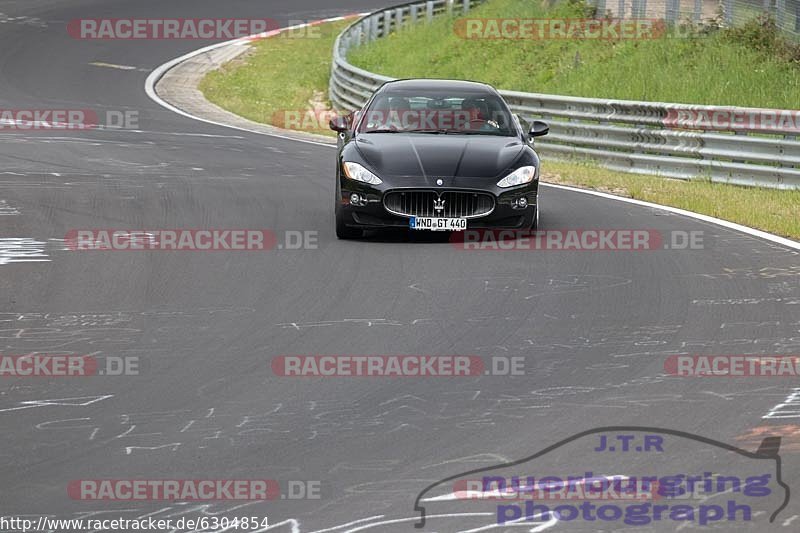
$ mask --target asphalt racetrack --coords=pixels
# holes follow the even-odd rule
[[[39,517],[268,517],[270,525],[257,531],[295,532],[416,531],[415,501],[425,488],[451,476],[525,458],[577,433],[607,426],[644,426],[684,432],[755,452],[764,437],[779,436],[782,479],[792,490],[800,486],[800,411],[788,405],[798,384],[797,377],[691,378],[666,375],[665,360],[675,354],[800,354],[800,266],[797,249],[663,210],[547,186],[541,188],[541,229],[648,229],[664,235],[702,235],[702,247],[643,251],[463,251],[438,235],[381,234],[358,241],[337,241],[333,229],[334,151],[327,147],[240,131],[196,121],[159,106],[145,94],[144,80],[158,65],[212,42],[193,40],[76,40],[65,29],[76,18],[270,17],[282,22],[330,17],[383,7],[374,1],[276,0],[5,0],[0,3],[0,109],[86,109],[138,113],[138,128],[58,132],[0,128],[0,354],[56,353],[139,359],[140,375],[57,378],[0,378],[0,515]],[[302,354],[464,355],[524,361],[521,374],[414,378],[364,377],[297,378],[277,376],[270,364],[276,356]],[[115,252],[69,250],[64,240],[70,229],[263,228],[277,235],[315,235],[316,245],[259,252]],[[668,447],[675,435],[665,437],[664,452],[591,453],[574,442],[535,460],[551,474],[630,474],[656,464],[663,474],[748,471],[754,459],[690,440]],[[70,483],[85,480],[279,480],[282,496],[270,501],[93,501],[74,497]],[[425,531],[672,531],[701,528],[697,521],[662,520],[632,527],[615,520],[519,521],[497,525],[496,505],[441,499],[428,502]],[[752,522],[719,520],[705,526],[720,531],[799,531],[800,504],[775,493],[754,505]]]

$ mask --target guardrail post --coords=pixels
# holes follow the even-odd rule
[[[454,0],[447,0],[446,3],[447,9],[447,13],[448,15],[452,15],[453,12],[453,8]]]
[[[694,7],[693,19],[696,24],[702,22],[702,14],[703,0],[695,0]]]
[[[463,13],[465,14],[469,12],[470,10],[470,0],[462,0],[463,2]]]
[[[429,0],[426,3],[426,19],[429,23],[433,20],[434,12],[434,6],[433,1]]]
[[[364,42],[367,43],[371,42],[377,39],[378,29],[378,20],[376,16],[371,16],[366,18],[370,19],[365,28],[365,37]]]
[[[668,0],[665,16],[666,22],[676,22],[679,17],[679,6],[680,0]]]
[[[796,33],[800,33],[800,2],[796,3],[795,4],[795,19],[794,32]]]
[[[730,27],[733,26],[734,20],[734,4],[733,0],[724,0],[724,20],[726,25]]]
[[[368,43],[374,40],[375,36],[376,28],[376,21],[374,17],[368,17],[365,19],[366,23],[364,28],[365,32],[363,41],[359,40],[360,43]]]
[[[605,5],[605,0],[596,0],[595,4],[596,10],[596,16],[599,18],[603,17],[606,8]]]
[[[418,4],[414,4],[410,6],[410,23],[412,24],[416,24],[418,20]]]
[[[785,30],[785,23],[787,11],[786,10],[786,4],[785,0],[776,0],[775,9],[775,17],[777,25],[780,30]]]
[[[371,20],[369,42],[372,42],[376,40],[380,37],[381,31],[380,25],[381,23],[381,19],[379,16],[371,17]]]
[[[624,18],[625,14],[625,1],[623,0],[619,0],[618,5],[618,10],[617,17],[620,18]]]

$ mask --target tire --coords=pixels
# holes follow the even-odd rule
[[[337,207],[335,210],[335,229],[337,238],[341,240],[350,240],[359,238],[363,236],[363,231],[356,228],[348,227],[345,223],[343,214]]]

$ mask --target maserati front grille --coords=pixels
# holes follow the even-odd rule
[[[488,215],[494,210],[495,204],[494,196],[488,193],[468,191],[400,190],[386,192],[384,199],[384,208],[393,214],[410,217],[476,218]]]

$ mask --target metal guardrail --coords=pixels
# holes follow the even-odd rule
[[[776,188],[800,188],[800,112],[745,108],[598,99],[530,93],[500,90],[511,109],[525,120],[544,119],[550,123],[550,134],[537,142],[537,151],[558,159],[589,159],[611,169],[682,179],[700,178],[720,182]],[[347,61],[347,52],[355,47],[385,36],[404,25],[429,21],[439,15],[458,15],[467,12],[485,0],[429,0],[401,5],[375,12],[352,24],[339,35],[334,46],[329,96],[335,108],[344,111],[360,109],[379,86],[393,78],[372,73],[354,66]],[[696,117],[727,117],[726,126],[714,128],[712,124],[700,125]],[[733,117],[755,120],[773,126],[750,129],[733,121]],[[788,122],[779,127],[780,112]]]

